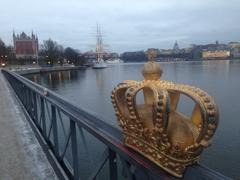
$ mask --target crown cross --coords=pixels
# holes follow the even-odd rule
[[[162,73],[160,66],[155,60],[158,52],[154,49],[148,49],[148,57],[149,61],[145,64],[142,73],[145,79],[139,82],[130,80],[125,81],[117,85],[112,92],[112,102],[119,124],[123,132],[125,145],[135,150],[155,163],[169,173],[177,177],[182,177],[186,166],[193,164],[199,161],[200,154],[204,148],[208,147],[214,134],[218,124],[218,109],[212,97],[202,90],[196,87],[180,84],[175,84],[168,81],[160,80]],[[189,98],[194,104],[193,110],[190,117],[177,110],[182,96]],[[138,103],[138,97],[142,94],[142,102]]]

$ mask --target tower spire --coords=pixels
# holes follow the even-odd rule
[[[13,40],[14,42],[16,37],[14,29],[13,30]]]
[[[179,49],[180,51],[178,43],[176,40],[175,43],[173,47],[173,52],[175,53],[179,53]]]

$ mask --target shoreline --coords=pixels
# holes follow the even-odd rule
[[[8,69],[21,75],[36,74],[38,74],[48,72],[62,71],[75,70],[84,70],[88,68],[87,66],[55,66],[49,67],[31,66],[26,66],[22,65],[24,66],[9,66],[5,68]],[[220,62],[229,63],[236,62],[240,62],[240,59],[235,59],[233,60],[228,59],[224,60],[204,60],[198,61],[194,60],[188,61],[157,61],[157,63],[162,64],[177,64],[196,63],[209,63]],[[132,65],[145,64],[147,61],[143,62],[125,62],[121,63],[111,64],[108,66],[117,66]]]
[[[12,67],[8,68],[8,69],[21,75],[34,74],[48,72],[60,71],[77,70],[84,70],[88,67],[82,66],[64,66],[42,67],[27,67],[27,66],[24,68],[10,68]]]
[[[199,60],[182,61],[156,61],[157,63],[162,64],[173,64],[177,63],[175,64],[180,63],[178,64],[183,63],[190,63],[197,62],[201,63],[208,62],[240,62],[240,59],[236,59],[232,60],[228,59],[224,60],[218,59],[220,60],[201,60],[197,61]],[[148,61],[143,61],[145,62],[127,62],[116,64],[113,65],[129,65],[140,64],[144,64]]]

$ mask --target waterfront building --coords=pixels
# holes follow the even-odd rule
[[[38,55],[39,44],[38,43],[38,39],[37,35],[36,35],[32,33],[31,36],[26,35],[26,33],[24,32],[21,33],[16,35],[14,31],[13,34],[13,39],[14,51],[16,58],[17,59],[28,60],[37,59]]]
[[[158,54],[165,55],[169,55],[173,54],[173,50],[171,49],[161,49]]]
[[[232,53],[232,57],[235,58],[240,58],[240,46],[233,48]]]
[[[230,51],[228,50],[203,50],[202,54],[202,58],[205,59],[225,59],[230,57]]]
[[[229,50],[230,48],[231,53],[231,57],[234,58],[240,58],[240,42],[229,42],[228,45]]]
[[[237,48],[235,47],[240,47],[240,42],[229,42],[228,45],[229,48],[232,49]]]

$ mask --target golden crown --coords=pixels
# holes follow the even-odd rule
[[[171,82],[160,80],[162,72],[159,64],[155,60],[157,53],[155,49],[148,49],[148,61],[144,66],[143,72],[144,80],[139,82],[128,80],[117,85],[112,92],[112,101],[119,124],[123,131],[125,145],[135,150],[158,165],[169,173],[177,177],[182,177],[186,166],[198,162],[201,153],[204,148],[208,147],[217,127],[219,118],[218,109],[212,97],[202,90],[196,87],[180,84],[175,84]],[[191,117],[189,117],[177,111],[177,107],[181,94],[189,97],[195,104]],[[144,98],[144,103],[138,103],[137,96],[141,95],[141,91]]]

